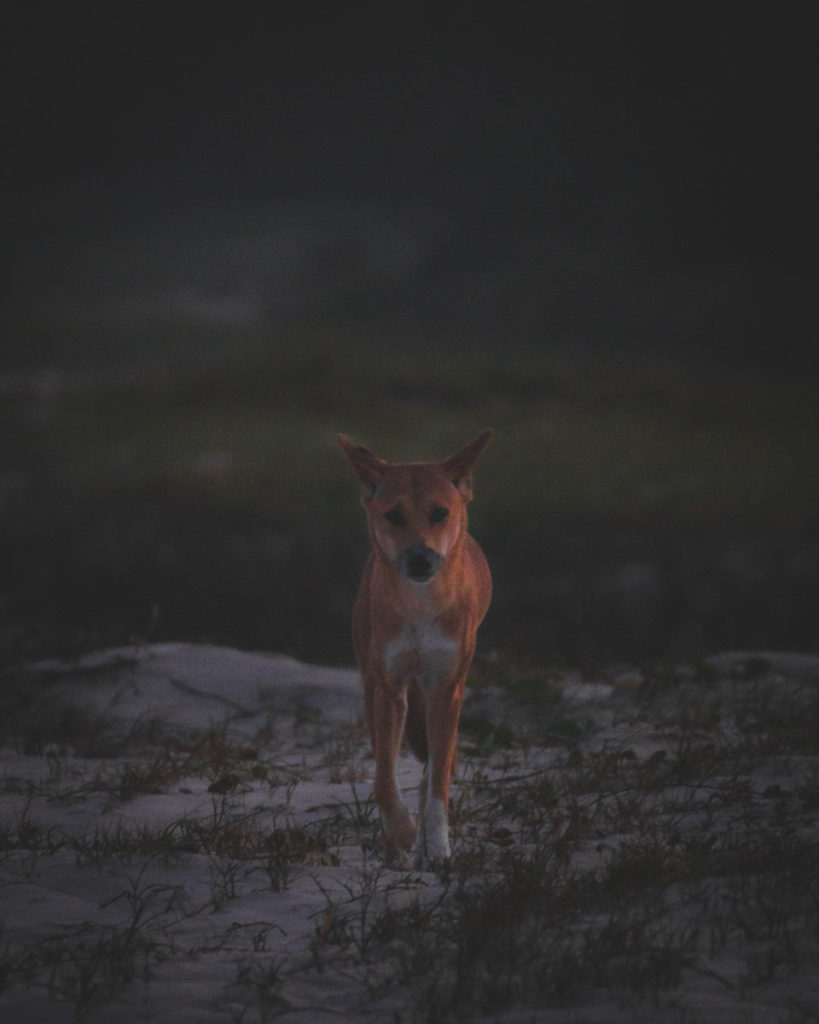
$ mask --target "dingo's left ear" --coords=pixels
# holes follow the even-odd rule
[[[369,495],[373,493],[380,482],[383,473],[387,466],[387,462],[379,458],[365,448],[357,445],[347,436],[339,434],[337,439],[346,456],[366,487]]]
[[[465,499],[470,500],[472,496],[472,469],[477,459],[487,444],[492,434],[492,430],[486,430],[467,446],[441,464],[442,468]]]

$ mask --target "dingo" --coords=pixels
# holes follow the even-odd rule
[[[457,731],[466,675],[474,654],[477,629],[488,609],[492,587],[490,572],[482,551],[467,531],[467,504],[472,496],[472,467],[492,434],[487,430],[459,453],[442,462],[390,464],[340,434],[337,439],[364,486],[362,502],[366,510],[372,546],[353,611],[353,643],[364,682],[365,711],[376,763],[374,793],[384,831],[388,858],[402,866],[439,864],[450,856],[447,816],[450,778],[457,761]],[[409,747],[424,764],[419,805],[419,827],[403,802],[394,771],[405,728]]]

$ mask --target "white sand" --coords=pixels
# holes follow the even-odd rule
[[[434,1019],[435,1002],[423,1002],[435,967],[419,965],[417,982],[379,986],[379,974],[401,958],[381,961],[378,944],[399,942],[376,927],[387,909],[432,905],[453,887],[432,873],[406,875],[385,869],[373,839],[377,833],[369,797],[372,763],[360,720],[362,711],[357,672],[304,665],[289,658],[194,645],[167,644],[100,652],[74,664],[43,662],[22,679],[47,709],[76,704],[94,724],[97,756],[87,758],[58,737],[40,751],[24,736],[12,736],[0,754],[0,916],[0,1021],[15,1023],[155,1021],[198,1024],[241,1021],[408,1021]],[[756,938],[738,934],[703,953],[699,964],[666,986],[643,992],[601,984],[573,994],[566,1005],[536,992],[508,1011],[495,1010],[480,1019],[519,1022],[794,1022],[819,1019],[819,964],[813,959],[818,940],[794,923],[791,941],[809,950],[805,958],[749,973]],[[616,749],[633,765],[670,749],[671,738],[635,712],[634,695],[643,676],[625,671],[600,680],[563,679],[556,686],[583,735],[575,749],[587,754]],[[565,773],[567,749],[559,745],[463,756],[452,799],[478,808],[494,781],[540,772]],[[816,756],[766,759],[750,782],[755,791],[793,793],[818,773]],[[804,696],[819,684],[819,658],[768,654],[767,683]],[[717,790],[711,804],[692,782],[664,795],[690,801],[690,814],[679,812],[680,829],[696,828],[695,814],[721,813]],[[577,862],[593,870],[633,835],[609,834],[576,848]],[[717,677],[708,692],[735,687],[744,655],[726,655],[712,661]],[[515,721],[515,712],[505,695],[489,688],[470,707]],[[790,815],[788,827],[817,839],[819,809]],[[405,754],[398,772],[413,801],[420,767]],[[694,693],[683,684],[657,701],[684,706]],[[319,827],[326,839],[322,849],[300,850],[299,841]],[[288,857],[263,843],[277,828],[291,845]],[[471,841],[468,817],[455,840],[456,855]],[[677,923],[693,910],[681,897]],[[758,956],[771,955],[760,934]],[[715,883],[713,900],[728,897]]]

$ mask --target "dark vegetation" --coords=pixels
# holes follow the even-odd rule
[[[218,364],[145,371],[12,375],[5,378],[1,406],[0,646],[5,664],[142,637],[202,640],[286,652],[318,662],[350,663],[349,615],[367,544],[356,484],[335,446],[335,432],[345,431],[390,459],[444,457],[488,424],[496,435],[479,468],[471,525],[494,566],[494,605],[481,635],[484,651],[498,648],[520,659],[589,665],[610,661],[699,656],[716,648],[819,648],[814,609],[819,605],[818,442],[809,383],[788,378],[743,376],[735,370],[594,355],[563,357],[529,346],[501,355],[497,347],[438,338],[425,344],[374,329],[357,338],[301,328],[264,355],[243,354]]]

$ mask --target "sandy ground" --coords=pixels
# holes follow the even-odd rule
[[[819,1019],[819,883],[808,873],[778,876],[772,895],[748,897],[755,908],[775,901],[776,886],[801,877],[804,918],[760,930],[756,909],[743,930],[738,879],[763,878],[765,867],[725,866],[716,882],[697,869],[694,837],[708,834],[710,851],[743,821],[751,847],[757,834],[818,848],[817,750],[800,734],[791,753],[765,751],[742,765],[732,730],[750,736],[745,716],[728,719],[726,694],[742,686],[773,696],[771,707],[815,707],[819,659],[800,655],[727,655],[710,660],[705,684],[683,669],[671,685],[652,687],[644,672],[623,669],[597,681],[566,676],[549,681],[549,699],[527,704],[496,685],[473,694],[464,717],[472,721],[453,791],[455,867],[450,875],[391,872],[381,862],[376,815],[369,800],[372,768],[356,671],[306,665],[285,657],[181,643],[101,651],[76,663],[42,662],[15,679],[24,707],[0,754],[0,1019],[10,1023],[169,1021],[202,1024],[245,1021],[409,1021],[458,1019],[459,997],[449,974],[471,977],[443,923],[492,877],[569,840],[571,792],[579,792],[589,820],[616,797],[619,817],[595,820],[570,848],[573,877],[591,879],[639,841],[644,854],[651,823],[662,819],[667,852],[644,888],[655,893],[641,928],[663,925],[640,953],[644,965],[660,938],[698,932],[667,978],[657,964],[638,983],[626,927],[620,952],[599,952],[620,912],[599,928],[601,907],[590,903],[551,921],[516,917],[528,943],[575,950],[585,934],[585,959],[576,953],[580,981],[564,993],[531,975],[506,1009],[487,995],[486,1009],[468,1007],[467,1018],[510,1022],[721,1021],[806,1021]],[[725,742],[725,764],[710,764],[708,778],[657,775],[696,740],[700,752]],[[557,788],[548,802],[552,833],[528,834],[522,808],[532,778]],[[703,741],[701,721],[683,739],[668,725],[708,702],[713,736]],[[398,773],[413,802],[421,768],[405,754]],[[578,771],[604,762],[616,766],[581,791]],[[636,786],[636,765],[647,793],[639,812],[622,809]],[[475,722],[501,723],[515,742],[481,731]],[[475,927],[490,932],[500,919],[485,915]],[[606,969],[583,981],[594,956]],[[616,984],[618,955],[631,982]],[[550,720],[551,742],[531,719]],[[475,957],[499,957],[482,944]],[[666,828],[673,802],[676,833]],[[736,910],[730,921],[713,903]]]

